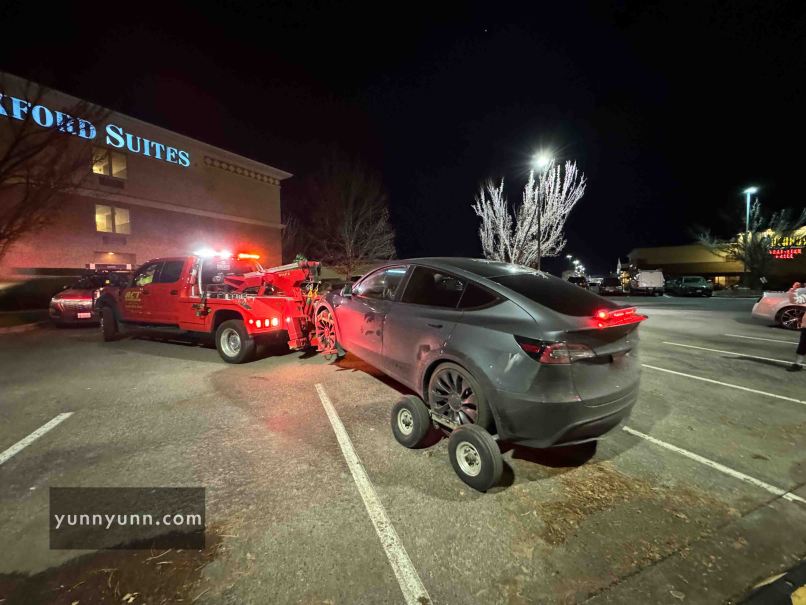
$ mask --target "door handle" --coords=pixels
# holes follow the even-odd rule
[[[178,295],[178,290],[170,290],[170,295]]]
[[[443,324],[429,323],[427,325],[434,328],[441,329],[443,326]]]

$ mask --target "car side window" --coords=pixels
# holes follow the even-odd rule
[[[185,262],[184,260],[175,260],[171,261],[166,261],[163,266],[156,281],[158,283],[174,283],[178,281],[181,275]]]
[[[466,281],[449,274],[425,267],[416,267],[411,276],[402,297],[402,302],[406,303],[453,308],[458,304],[465,287]]]
[[[464,309],[469,309],[482,307],[492,305],[500,299],[495,294],[471,282],[466,288],[459,304],[459,308]]]
[[[407,266],[396,266],[382,269],[371,274],[366,277],[353,287],[353,295],[366,298],[378,300],[394,300],[397,291],[407,271]]]
[[[139,269],[135,275],[133,283],[135,287],[139,287],[147,285],[153,282],[156,274],[161,264],[160,262],[153,262],[145,265]]]

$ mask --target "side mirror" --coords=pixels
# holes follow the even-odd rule
[[[348,284],[341,289],[340,294],[343,297],[348,298],[352,296],[352,285]]]

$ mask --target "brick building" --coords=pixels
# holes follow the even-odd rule
[[[86,168],[88,176],[76,193],[63,198],[48,227],[19,239],[0,262],[0,277],[20,279],[26,275],[62,274],[93,265],[137,265],[155,257],[186,254],[203,247],[258,253],[265,267],[281,263],[281,182],[292,175],[276,168],[116,112],[109,112],[101,123],[88,125],[79,136],[94,147]],[[43,127],[57,127],[59,116],[81,100],[50,90],[33,106],[23,97],[24,81],[2,74],[0,93],[0,120],[33,119]]]

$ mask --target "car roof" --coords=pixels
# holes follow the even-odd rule
[[[422,257],[400,260],[395,264],[406,263],[423,265],[447,271],[461,271],[485,278],[489,278],[516,273],[533,273],[537,270],[525,266],[493,260],[461,257]]]

